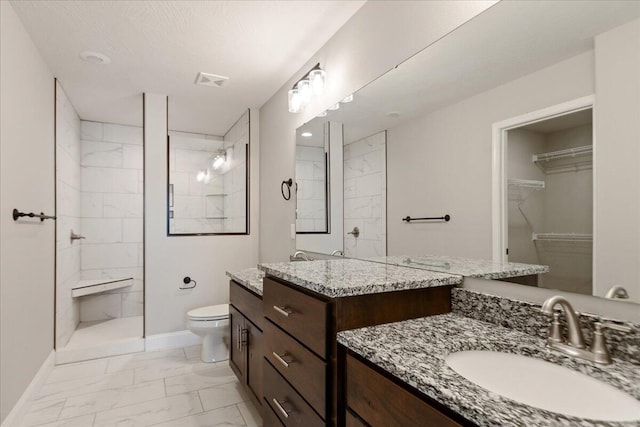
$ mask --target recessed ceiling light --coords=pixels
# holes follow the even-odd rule
[[[93,51],[84,51],[79,54],[80,58],[85,61],[90,63],[106,65],[111,63],[111,59],[107,56],[101,53]]]
[[[319,116],[316,117],[325,117],[327,116],[327,112],[326,110],[324,111],[317,115]]]
[[[396,111],[390,111],[392,112],[388,112],[386,115],[391,118],[399,118],[401,114],[400,112]]]
[[[301,133],[301,136],[306,137],[311,137],[312,135],[312,133],[308,131],[306,131]]]

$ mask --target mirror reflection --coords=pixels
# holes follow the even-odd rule
[[[168,208],[168,235],[241,234],[246,234],[248,230],[247,218],[248,196],[247,188],[249,133],[249,113],[248,111],[222,136],[211,135],[173,130],[168,131]]]
[[[326,254],[339,249],[347,256],[401,264],[403,259],[419,260],[413,267],[453,272],[458,259],[485,260],[496,265],[514,262],[549,266],[550,271],[532,285],[605,297],[608,293],[640,302],[640,279],[637,275],[637,262],[640,255],[640,183],[638,151],[640,104],[640,51],[638,44],[640,7],[632,2],[589,2],[501,2],[353,94],[353,101],[339,103],[340,109],[325,112],[304,126],[330,124],[343,127],[343,162],[330,162],[330,177],[343,174],[343,195],[340,201],[331,191],[330,216],[338,216],[343,226],[339,240],[334,234],[339,227],[333,221],[331,232],[321,237],[333,243],[309,242],[298,236],[296,248]],[[348,145],[379,133],[385,135],[385,196],[362,194],[357,188],[357,173],[364,172],[365,164],[346,160]],[[369,251],[373,244],[362,245],[368,227],[359,227],[360,238],[353,237],[355,223],[347,203],[366,213],[381,212],[377,236],[385,247]],[[403,217],[441,217],[448,214],[451,221],[402,221]],[[368,250],[351,250],[355,243]],[[627,293],[609,291],[622,286]],[[347,201],[354,193],[359,201]]]

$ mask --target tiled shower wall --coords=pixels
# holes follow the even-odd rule
[[[173,131],[169,131],[170,149],[169,156],[170,182],[173,186],[173,204],[170,208],[173,212],[174,217],[170,221],[170,232],[175,233],[218,233],[223,231],[224,204],[226,200],[224,193],[224,178],[221,171],[215,171],[210,167],[211,175],[209,182],[198,182],[197,177],[198,171],[204,170],[209,164],[213,155],[223,147],[222,137],[210,135]]]
[[[344,146],[344,253],[346,257],[370,257],[386,255],[386,130]],[[358,226],[360,233],[358,239],[348,233]]]
[[[80,120],[59,83],[56,82],[56,212],[57,216],[56,225],[56,332],[56,348],[65,346],[80,320],[80,308],[79,301],[71,296],[71,289],[76,286],[80,277],[80,244],[76,241],[72,244],[70,240],[71,229],[77,233],[81,232],[80,208],[81,204],[80,167]]]
[[[327,228],[326,213],[327,215],[326,202],[326,191],[325,182],[326,178],[325,157],[325,152],[324,147],[296,145],[296,182],[298,186],[296,197],[297,201],[296,216],[296,231],[301,232],[326,232]]]
[[[247,187],[247,149],[249,142],[249,111],[246,111],[224,136],[224,147],[227,151],[228,155],[227,162],[223,169],[224,177],[224,191],[227,196],[225,197],[224,214],[226,218],[224,222],[224,232],[247,232],[247,197],[246,193]]]
[[[104,293],[82,297],[80,305],[80,321],[94,321],[120,317],[141,316],[143,311],[143,128],[95,122],[81,121],[81,188],[82,192],[81,229],[85,239],[81,241],[81,279],[119,278],[134,277],[133,286]]]

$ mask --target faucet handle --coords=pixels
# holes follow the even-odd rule
[[[551,323],[549,328],[549,332],[548,341],[557,343],[564,342],[564,339],[562,335],[560,319],[561,314],[557,311],[553,311],[553,319]]]
[[[635,332],[635,329],[629,326],[608,322],[595,322],[591,346],[590,350],[593,354],[593,360],[599,363],[610,364],[612,361],[608,350],[606,346],[606,340],[602,330],[609,329],[627,333],[631,333]]]

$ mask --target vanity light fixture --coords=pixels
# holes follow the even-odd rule
[[[326,110],[324,111],[320,113],[319,113],[317,117],[325,117],[327,116],[327,112]]]
[[[328,106],[328,110],[335,111],[333,110],[338,110],[340,108],[340,104],[339,102],[337,103],[336,104],[329,107]]]
[[[353,94],[350,94],[350,95],[344,98],[341,102],[343,103],[347,103],[352,102],[354,98]]]
[[[302,132],[301,135],[303,137],[311,137],[312,135],[312,133],[308,131],[304,131],[306,132]]]
[[[313,94],[318,95],[322,94],[324,90],[326,72],[320,68],[320,64],[318,63],[298,81],[293,85],[292,89],[288,91],[288,110],[292,113],[298,113],[311,103],[312,97]]]

